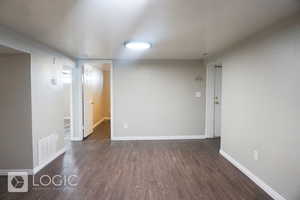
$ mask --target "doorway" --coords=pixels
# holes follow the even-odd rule
[[[206,137],[209,138],[220,138],[221,136],[221,123],[222,91],[222,65],[218,65],[212,64],[207,66],[207,70],[206,91]]]
[[[64,101],[64,137],[65,143],[69,142],[71,140],[73,131],[73,114],[72,109],[73,111],[72,94],[72,85],[73,81],[72,80],[72,67],[64,66],[63,65],[62,74],[63,85]]]
[[[83,134],[83,138],[87,138],[91,135],[97,135],[97,138],[106,139],[110,139],[111,137],[110,129],[111,109],[110,103],[111,95],[110,97],[111,85],[111,80],[110,76],[111,68],[111,63],[86,63],[82,65],[82,71],[83,83],[82,87],[83,91],[83,128],[84,126]]]
[[[221,137],[221,111],[222,85],[222,66],[218,65],[216,65],[215,68],[214,73],[215,71],[214,80],[214,127],[213,136],[214,138]]]
[[[31,96],[32,92],[31,77],[31,54],[4,46],[0,45],[0,90],[1,94],[0,103],[0,110],[1,108],[0,117],[1,136],[0,145],[0,174],[6,174],[17,169],[23,169],[28,172],[33,168],[33,158],[32,149],[34,145],[33,143],[32,130],[32,101]]]

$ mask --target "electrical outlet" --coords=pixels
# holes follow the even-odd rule
[[[123,123],[123,128],[126,129],[128,128],[128,124],[127,123]]]
[[[258,150],[254,150],[253,153],[253,157],[256,162],[259,158],[259,154]]]

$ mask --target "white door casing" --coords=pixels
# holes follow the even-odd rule
[[[110,64],[111,66],[110,81],[110,87],[111,115],[110,119],[111,129],[111,139],[114,140],[114,99],[113,80],[114,76],[113,70],[114,72],[113,64],[112,60],[98,59],[79,59],[76,64],[76,67],[73,68],[73,86],[72,90],[73,94],[72,93],[73,107],[73,135],[71,138],[72,141],[82,141],[85,135],[84,116],[85,118],[84,109],[85,105],[84,100],[84,67],[82,67],[86,64],[94,65],[95,64],[99,65],[104,64]]]

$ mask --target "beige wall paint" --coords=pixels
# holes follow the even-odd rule
[[[110,71],[103,71],[103,81],[104,79],[103,84],[104,84],[103,87],[103,94],[102,94],[104,101],[104,117],[109,118],[110,118],[111,114],[110,113]]]
[[[205,123],[205,86],[206,72],[202,62],[197,60],[193,61],[183,60],[159,60],[137,61],[117,60],[113,62],[113,71],[114,119],[114,137],[152,137],[171,136],[202,136],[206,133],[204,129]],[[194,93],[200,90],[202,94],[201,98],[196,98]],[[196,78],[201,76],[202,84]],[[125,122],[129,128],[124,128]]]
[[[299,144],[300,140],[299,128],[300,124],[300,96],[299,89],[300,81],[299,77],[300,73],[300,34],[299,17],[287,20],[287,22],[279,24],[264,32],[253,37],[232,49],[227,51],[224,55],[212,60],[223,64],[223,87],[222,91],[223,95],[222,116],[222,138],[221,143],[222,149],[260,178],[288,200],[300,200],[300,162],[299,158],[300,152]],[[259,160],[255,161],[252,156],[254,150],[259,150]]]
[[[12,55],[4,56],[0,54],[0,90],[1,94],[0,103],[0,125],[1,129],[0,150],[0,169],[32,169],[33,165],[32,142],[31,96],[30,69],[30,55],[26,54]]]
[[[109,97],[110,89],[110,72],[108,71],[104,71],[100,69],[97,67],[93,67],[93,75],[95,82],[91,85],[90,89],[93,94],[93,100],[94,104],[93,117],[94,125],[98,122],[102,120],[106,117],[110,117],[110,95]]]
[[[103,72],[97,68],[95,67],[93,67],[94,71],[94,75],[93,75],[95,78],[94,84],[93,84],[91,89],[93,94],[94,109],[93,114],[94,118],[93,116],[94,124],[95,124],[104,118],[104,112],[105,114],[104,105],[104,100],[102,96],[103,90]]]

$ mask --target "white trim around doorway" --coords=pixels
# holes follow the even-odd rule
[[[76,115],[75,119],[77,124],[74,138],[71,140],[76,141],[82,141],[84,138],[84,134],[83,113],[83,96],[82,83],[83,85],[82,75],[83,71],[82,68],[84,64],[109,64],[111,65],[110,74],[110,97],[111,115],[109,119],[111,120],[111,137],[112,139],[114,134],[113,127],[114,122],[113,113],[114,104],[113,93],[113,73],[114,69],[112,60],[94,59],[80,59],[77,61],[76,72],[76,88],[77,90],[75,95],[78,99],[75,103],[74,101],[74,106],[76,110]]]

